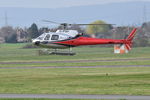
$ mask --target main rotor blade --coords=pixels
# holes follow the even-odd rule
[[[114,24],[74,24],[77,25],[116,25]]]
[[[59,23],[47,20],[42,20],[43,22],[47,22],[55,24],[62,24],[60,23]]]
[[[46,20],[42,20],[42,21],[50,23],[57,24],[64,26],[79,25],[116,25],[114,24],[74,24],[64,23],[60,23],[52,21]]]

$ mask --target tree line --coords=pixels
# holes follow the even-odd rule
[[[50,28],[46,27],[38,28],[38,26],[34,23],[28,28],[18,28],[20,27],[13,28],[12,26],[8,26],[2,27],[0,29],[0,42],[12,43],[23,42],[31,42],[31,40],[37,37],[45,32],[49,32],[50,31],[54,32],[58,29],[62,29],[61,28],[60,26],[56,28]],[[77,25],[73,25],[70,27],[67,28],[70,29],[78,30],[78,32],[83,33],[84,33],[84,36],[87,36],[97,38],[107,38],[118,39],[122,39],[126,38],[134,27],[135,26],[125,26],[115,27],[111,25],[90,25],[86,27],[82,27]],[[134,46],[141,47],[150,46],[150,22],[146,22],[148,23],[142,23],[144,24],[140,27],[136,27],[138,28],[137,34],[134,40]],[[106,22],[99,20],[98,20],[91,23],[89,24],[107,24]]]

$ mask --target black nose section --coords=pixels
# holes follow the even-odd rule
[[[33,44],[38,45],[40,44],[40,41],[37,41]]]

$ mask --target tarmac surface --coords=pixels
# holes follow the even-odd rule
[[[150,100],[150,96],[137,96],[121,95],[63,95],[47,94],[0,94],[0,98],[42,98],[57,99],[101,99],[116,100],[122,99],[129,100]]]
[[[95,68],[108,67],[150,67],[150,65],[101,65],[99,66],[49,66],[43,67],[45,66],[31,67],[32,66],[28,67],[0,67],[0,69],[43,69],[56,68]]]
[[[0,62],[0,64],[33,64],[38,63],[36,64],[41,63],[72,63],[85,62],[105,62],[118,61],[136,61],[141,60],[139,61],[143,60],[141,61],[149,60],[150,62],[150,58],[130,58],[128,59],[111,59],[97,60],[77,60],[63,61],[31,61],[25,62],[21,61],[17,62]]]

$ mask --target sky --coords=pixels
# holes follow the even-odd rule
[[[31,8],[59,8],[70,7],[79,6],[94,5],[100,4],[113,3],[122,2],[137,1],[150,1],[150,0],[0,0],[0,7],[16,7]]]
[[[12,26],[21,26],[19,27],[29,26],[34,22],[40,26],[44,26],[43,25],[47,26],[50,25],[41,21],[43,19],[45,19],[50,20],[58,22],[81,23],[89,23],[95,20],[103,20],[109,23],[117,24],[119,25],[123,25],[135,23],[142,23],[144,18],[143,11],[144,6],[146,6],[146,19],[149,21],[150,16],[149,11],[150,0],[0,0],[0,7],[7,7],[5,8],[0,8],[0,26],[4,26],[6,22],[6,14],[7,16],[7,23]],[[92,11],[90,10],[95,8],[93,7],[98,7],[100,12],[99,14],[98,14],[94,12],[90,12],[94,15],[89,15],[88,11]],[[49,9],[31,9],[33,8],[51,8]],[[142,1],[137,3],[140,5],[137,5],[136,1]],[[122,7],[121,4],[125,5],[125,7]],[[16,7],[14,8],[6,8],[8,7]],[[69,9],[65,7],[73,7]],[[18,7],[22,7],[20,9],[16,8]],[[30,9],[23,9],[25,8],[32,8]],[[125,10],[127,6],[128,10]],[[140,3],[142,2],[147,2],[145,3]],[[114,7],[113,5],[118,5]],[[24,15],[28,15],[29,16],[24,16]],[[131,16],[133,17],[131,19],[130,15]],[[119,7],[119,8],[116,7],[120,6]],[[74,12],[71,11],[73,10]]]

